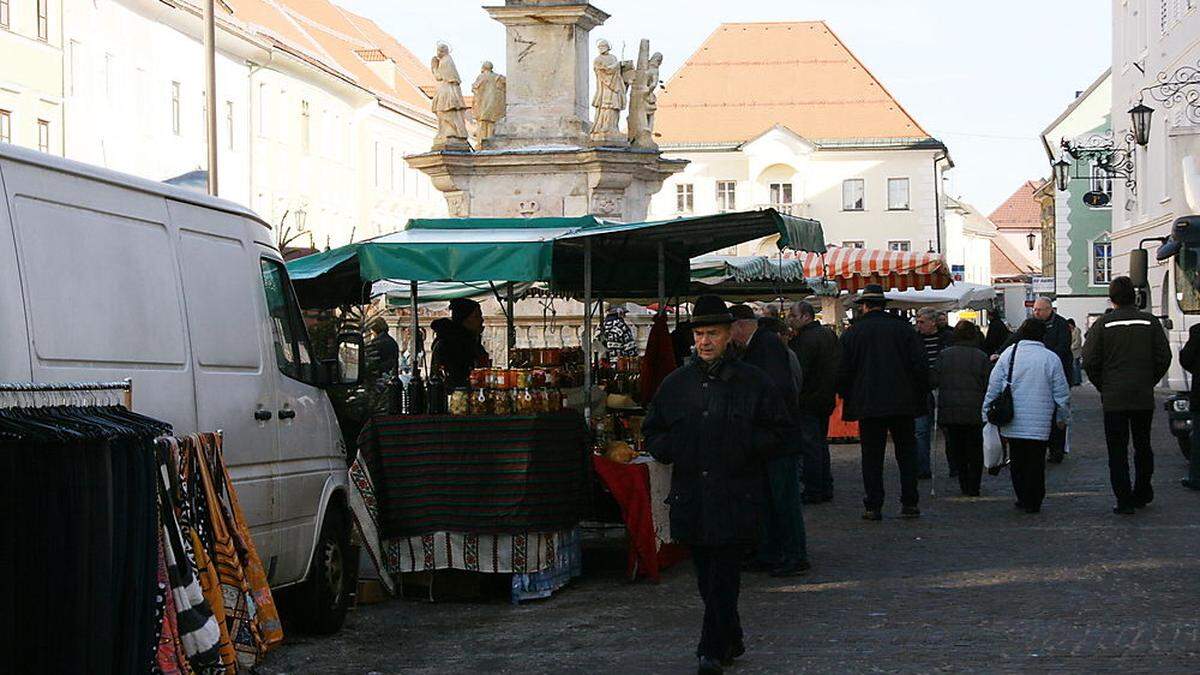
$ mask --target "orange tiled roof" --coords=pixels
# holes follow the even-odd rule
[[[1001,237],[997,237],[992,240],[990,249],[991,265],[991,274],[993,279],[1020,277],[1038,274],[1038,269],[1027,263],[1020,262],[1020,256],[1009,250],[1005,250],[1008,246],[1008,242]]]
[[[1000,230],[1040,230],[1042,206],[1035,197],[1035,193],[1040,186],[1038,182],[1032,181],[1025,181],[1016,191],[988,217]]]
[[[929,139],[929,134],[914,120],[823,21],[807,22],[721,24],[668,82],[666,90],[659,95],[656,128],[663,144],[744,142],[779,124],[810,140],[889,139]]]

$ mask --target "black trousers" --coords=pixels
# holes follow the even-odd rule
[[[1126,506],[1147,502],[1152,498],[1151,480],[1154,467],[1154,460],[1150,437],[1153,412],[1152,408],[1147,410],[1104,412],[1104,424],[1109,460],[1110,481],[1119,505]],[[1134,457],[1135,477],[1131,488],[1129,468],[1129,442],[1131,434],[1135,453]]]
[[[905,506],[916,506],[919,502],[917,457],[914,418],[905,416],[886,417],[861,419],[859,424],[862,459],[862,471],[865,493],[864,504],[867,509],[877,510],[882,507],[885,495],[883,483],[883,463],[888,433],[891,432],[895,455],[901,478],[901,503]]]
[[[696,655],[720,660],[727,657],[734,646],[744,640],[737,606],[740,589],[741,562],[746,549],[741,545],[722,546],[692,546],[692,555],[696,571],[699,591],[705,607],[701,637]]]
[[[1009,438],[1010,468],[1012,482],[1017,501],[1025,508],[1040,508],[1045,496],[1045,477],[1047,441],[1016,438]]]
[[[952,466],[957,468],[959,482],[962,495],[979,496],[983,464],[983,448],[982,425],[945,425],[948,458]]]

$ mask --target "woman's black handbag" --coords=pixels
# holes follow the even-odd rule
[[[1009,423],[1013,420],[1015,413],[1011,382],[1018,344],[1014,343],[1013,350],[1004,389],[989,405],[987,411],[987,420],[998,427]]]

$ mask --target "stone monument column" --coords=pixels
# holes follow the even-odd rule
[[[490,16],[506,27],[507,110],[488,146],[496,148],[566,145],[583,146],[587,144],[590,125],[590,74],[592,66],[589,56],[589,31],[608,19],[609,15],[587,2],[567,3],[562,0],[507,0],[504,6],[484,7]]]

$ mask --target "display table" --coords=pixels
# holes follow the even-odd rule
[[[660,578],[660,571],[674,564],[686,556],[685,548],[672,542],[670,531],[669,507],[664,503],[670,488],[671,467],[654,461],[625,464],[612,461],[601,456],[592,455],[593,467],[620,507],[629,542],[627,573],[631,580],[642,574],[657,583]]]
[[[514,575],[514,600],[547,595],[579,572],[579,539],[576,528],[582,508],[586,476],[587,436],[582,416],[569,410],[561,413],[505,417],[383,416],[371,418],[360,433],[358,455],[349,472],[351,483],[350,506],[369,554],[378,569],[384,586],[394,593],[398,574],[449,569]]]

